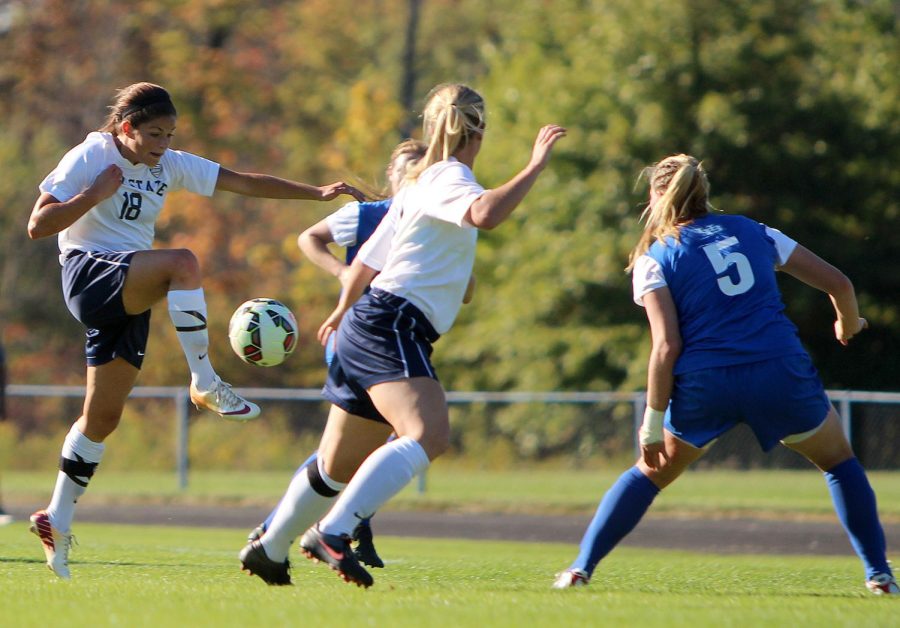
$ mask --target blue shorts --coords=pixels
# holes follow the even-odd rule
[[[694,371],[676,376],[670,405],[664,426],[676,436],[696,447],[703,447],[741,422],[746,423],[753,431],[763,450],[768,451],[784,438],[812,430],[822,424],[830,408],[830,402],[816,371],[807,353],[752,363]]]
[[[98,366],[109,362],[117,357],[121,357],[137,368],[141,368],[149,334],[150,310],[137,315],[130,315],[126,313],[122,298],[122,291],[134,251],[118,253],[89,252],[74,250],[67,253],[62,270],[62,283],[64,296],[70,312],[87,328],[85,349],[87,366]]]
[[[416,377],[428,377],[438,379],[430,360],[432,345],[439,336],[423,313],[405,299],[374,288],[370,293],[363,295],[344,316],[337,333],[335,356],[329,367],[328,376],[322,395],[337,406],[354,415],[381,422],[387,422],[371,401],[367,390],[376,384]]]

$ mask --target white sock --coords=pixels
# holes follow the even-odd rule
[[[318,477],[326,487],[320,485],[318,491],[313,487],[307,469],[295,475],[279,505],[270,525],[261,539],[261,543],[267,556],[275,562],[282,562],[287,558],[290,547],[296,537],[304,532],[325,514],[337,498],[338,493],[347,485],[331,479],[325,472],[321,458],[317,457],[316,461],[311,463],[315,465]],[[323,495],[320,491],[328,492],[328,488],[335,493],[331,495]]]
[[[349,534],[354,530],[360,519],[370,516],[411,481],[413,477],[427,469],[430,464],[427,454],[420,444],[413,439],[405,436],[385,444],[373,452],[362,464],[333,508],[319,523],[319,530],[325,533],[340,535]]]
[[[190,368],[192,382],[201,392],[211,389],[216,376],[208,357],[209,339],[207,327],[207,310],[203,288],[191,290],[170,290],[167,295],[169,313]]]
[[[78,498],[85,493],[87,485],[93,472],[93,468],[89,468],[90,475],[84,475],[74,472],[75,479],[61,469],[58,474],[57,481],[50,504],[47,509],[51,524],[62,532],[68,533],[74,516],[75,504]],[[92,441],[85,436],[73,425],[65,439],[62,451],[61,467],[72,465],[98,465],[105,449],[105,444]]]

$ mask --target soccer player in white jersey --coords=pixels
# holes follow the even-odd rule
[[[32,529],[41,539],[49,567],[62,579],[71,575],[67,564],[75,502],[83,494],[104,452],[104,440],[116,429],[127,397],[136,381],[143,360],[149,328],[150,308],[164,297],[191,372],[190,396],[195,405],[234,420],[250,420],[259,415],[259,407],[238,395],[217,376],[208,358],[207,311],[198,260],[189,249],[152,249],[155,224],[169,193],[182,188],[209,197],[218,189],[255,197],[327,201],[345,193],[363,199],[356,189],[342,182],[319,187],[262,174],[236,172],[193,154],[170,149],[176,126],[177,111],[166,89],[150,83],[137,83],[118,91],[102,129],[89,133],[83,142],[68,152],[43,181],[28,224],[28,237],[36,239],[58,234],[64,293],[70,311],[86,328],[87,387],[83,411],[65,438],[56,486],[49,507],[32,514]]]
[[[294,492],[294,500],[310,526],[299,542],[306,556],[326,563],[346,581],[369,587],[374,581],[350,550],[350,535],[360,519],[369,516],[447,449],[450,440],[446,396],[430,362],[433,343],[452,326],[463,300],[473,267],[478,229],[492,229],[504,221],[526,195],[546,165],[556,142],[565,135],[565,128],[548,124],[538,132],[528,165],[499,188],[484,190],[471,172],[485,133],[484,101],[477,92],[461,84],[436,86],[429,95],[423,115],[426,156],[413,168],[384,219],[351,264],[336,308],[319,329],[322,344],[337,330],[336,353],[322,394],[344,413],[330,415],[318,451],[319,463],[303,490]],[[392,429],[399,438],[384,443]]]
[[[868,325],[859,313],[854,286],[842,272],[780,232],[742,216],[728,216],[714,211],[708,201],[709,185],[705,171],[696,157],[674,154],[648,169],[650,188],[644,231],[630,258],[635,301],[645,308],[653,341],[648,367],[647,406],[639,435],[641,454],[635,466],[624,473],[604,496],[582,540],[578,557],[553,583],[559,589],[587,584],[599,561],[636,526],[660,490],[669,485],[719,437],[740,422],[748,424],[765,452],[780,442],[805,456],[823,472],[838,516],[864,566],[867,588],[875,594],[900,594],[886,557],[885,537],[878,517],[875,495],[842,430],[841,424],[792,322],[786,317],[775,275],[776,268],[829,295],[836,314],[834,330],[837,341],[844,345]]]
[[[407,139],[394,148],[386,172],[389,190],[371,192],[367,194],[380,200],[348,203],[301,233],[297,244],[309,260],[342,281],[358,251],[374,232],[391,206],[392,198],[402,186],[409,168],[424,156],[427,147],[419,140]],[[308,487],[308,477],[318,465],[318,456],[315,452],[297,468],[285,496],[263,521],[248,536],[249,543],[240,553],[242,568],[272,585],[291,585],[290,574],[289,549],[295,538],[304,532],[310,524],[297,509],[293,494]],[[369,517],[360,520],[352,536],[357,543],[353,550],[359,560],[369,566],[380,568],[384,565],[375,548]],[[325,363],[330,365],[334,357],[334,334],[325,346]],[[334,255],[329,247],[332,242],[346,248],[343,261]],[[332,406],[331,413],[345,412],[336,406]]]

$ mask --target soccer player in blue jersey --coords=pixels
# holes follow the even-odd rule
[[[373,201],[350,202],[303,232],[298,238],[298,245],[305,255],[318,266],[336,277],[343,284],[349,267],[363,243],[372,235],[390,207],[392,198],[388,197]],[[408,139],[398,145],[392,153],[386,172],[390,193],[395,194],[402,186],[408,167],[424,156],[427,147],[421,141]],[[360,561],[372,567],[384,567],[383,562],[375,550],[370,522],[371,516],[361,520],[353,534],[356,545],[353,550]],[[251,532],[248,538],[251,542],[260,538],[266,533],[283,502],[279,502],[263,522]],[[276,556],[279,574],[284,563],[278,549],[283,544],[270,537],[266,550],[269,556]],[[295,472],[293,481],[304,483],[305,479],[296,477],[311,464],[318,464],[317,454],[313,453]],[[305,530],[308,524],[291,533],[292,527],[286,519],[280,527],[286,529],[279,535],[291,540]],[[325,362],[330,365],[334,357],[334,336],[325,346]],[[345,247],[344,260],[337,258],[328,247],[331,242]],[[276,574],[271,575],[277,580],[286,580]],[[267,575],[269,571],[260,571],[260,577]]]
[[[647,405],[639,436],[642,456],[606,493],[581,542],[579,555],[568,569],[558,575],[553,586],[560,589],[587,584],[599,561],[636,526],[658,493],[701,456],[717,438],[742,421],[751,428],[765,452],[780,442],[805,456],[824,473],[839,518],[865,568],[866,587],[875,594],[900,594],[887,560],[884,534],[879,520],[874,493],[843,432],[841,424],[792,322],[786,317],[775,275],[776,268],[828,294],[835,310],[834,336],[843,346],[868,325],[859,313],[854,287],[843,273],[782,233],[743,216],[728,216],[713,210],[708,201],[709,182],[700,161],[688,155],[674,155],[648,169],[650,196],[642,235],[630,258],[635,301],[646,309],[653,342],[648,366]]]

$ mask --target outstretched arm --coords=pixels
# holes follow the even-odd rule
[[[346,193],[360,201],[366,200],[364,195],[354,187],[341,181],[323,186],[316,186],[263,174],[236,172],[220,166],[218,178],[216,185],[216,190],[223,190],[248,196],[255,197],[281,199],[299,199],[323,201],[330,200]]]
[[[470,207],[466,216],[466,221],[480,229],[490,230],[502,223],[512,212],[527,194],[548,162],[553,147],[557,141],[566,135],[566,129],[557,125],[547,125],[540,130],[534,144],[531,159],[526,167],[509,181],[497,188],[485,191]]]
[[[813,253],[808,249],[798,244],[785,264],[780,269],[810,286],[828,294],[836,314],[836,320],[834,324],[835,335],[840,344],[847,345],[850,339],[868,326],[867,320],[859,316],[859,309],[855,290],[851,281],[838,269]]]

